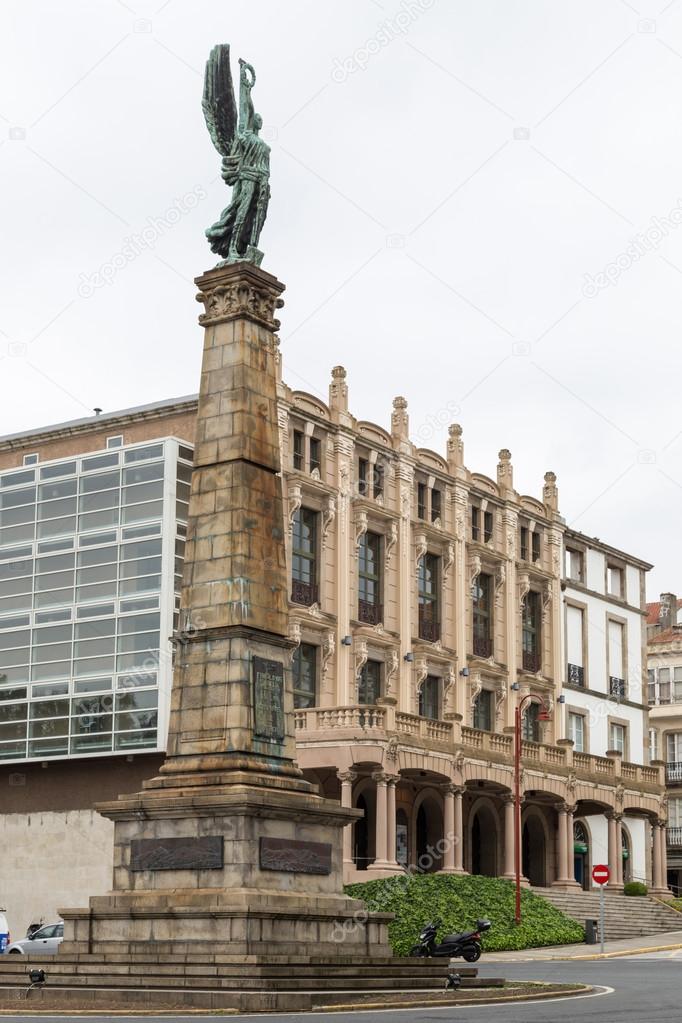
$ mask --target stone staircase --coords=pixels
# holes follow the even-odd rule
[[[5,1009],[18,1002],[25,1011],[29,969],[42,968],[48,977],[46,985],[30,992],[29,1003],[38,1011],[93,1010],[106,1011],[114,1009],[167,1011],[189,1009],[253,1011],[308,1011],[346,1004],[406,1002],[417,1005],[434,998],[447,1002],[456,998],[454,992],[445,992],[445,979],[451,970],[460,974],[462,989],[504,987],[504,978],[479,978],[477,968],[458,964],[451,967],[446,959],[397,959],[393,957],[368,957],[339,956],[334,959],[318,958],[200,955],[59,955],[28,958],[20,955],[0,955],[0,1001]]]
[[[631,897],[606,890],[605,895],[605,940],[614,940],[682,930],[682,914],[649,897]],[[583,925],[586,918],[599,919],[600,893],[596,891],[561,892],[551,888],[533,888],[534,892],[546,898],[565,914]]]

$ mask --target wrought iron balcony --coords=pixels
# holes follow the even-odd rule
[[[437,619],[430,604],[419,604],[419,638],[423,639],[429,642],[437,642],[440,638],[440,623]]]
[[[568,663],[567,668],[567,682],[572,685],[584,687],[585,683],[584,672],[583,666]]]
[[[622,698],[625,698],[626,694],[626,684],[624,679],[611,676],[609,679],[609,691],[610,695]]]
[[[319,598],[318,587],[316,584],[293,579],[292,582],[291,601],[295,603],[309,606],[317,602]]]
[[[358,601],[358,620],[366,624],[376,625],[383,621],[383,605],[360,599]]]
[[[525,671],[536,673],[540,671],[541,665],[541,652],[524,650],[522,654],[522,664]]]
[[[491,637],[487,636],[478,636],[474,635],[473,642],[473,649],[474,655],[484,658],[488,658],[492,656],[493,646]]]
[[[668,762],[666,765],[666,781],[671,784],[678,784],[682,783],[682,762]]]

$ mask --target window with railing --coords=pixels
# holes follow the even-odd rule
[[[417,486],[417,517],[422,520],[426,519],[427,509],[427,485],[418,481]]]
[[[626,694],[626,684],[625,679],[613,676],[609,676],[609,694],[618,698],[625,698]]]
[[[294,708],[308,708],[316,705],[316,683],[317,647],[311,644],[300,643],[294,652],[292,665]]]
[[[435,676],[428,675],[423,683],[419,693],[419,703],[418,712],[420,716],[431,719],[436,720],[440,717],[440,699],[441,679]]]
[[[682,782],[682,733],[671,732],[666,735],[666,780],[670,783],[678,783]],[[682,818],[679,823],[682,824]]]
[[[539,718],[540,708],[540,704],[536,702],[530,702],[524,710],[522,716],[522,726],[521,730],[523,740],[527,741],[540,742],[540,722]]]
[[[531,590],[526,596],[523,607],[522,618],[522,664],[524,670],[535,673],[540,670],[542,661],[541,656],[541,619],[540,594],[536,591]]]
[[[567,684],[584,687],[585,683],[584,666],[568,663],[567,666]]]
[[[367,660],[360,672],[358,680],[358,703],[364,705],[375,705],[381,694],[381,662],[373,660]]]
[[[477,578],[472,589],[473,619],[473,651],[476,656],[487,658],[491,657],[493,652],[492,607],[491,595],[492,591],[492,577],[482,572]]]
[[[381,599],[381,538],[378,534],[371,532],[365,532],[360,539],[358,557],[358,619],[362,622],[373,625],[379,624],[382,620],[383,610]]]
[[[318,531],[318,513],[311,509],[300,507],[294,515],[292,537],[292,601],[299,604],[310,605],[318,601],[317,535]]]
[[[440,558],[434,554],[428,553],[420,557],[418,576],[418,617],[419,637],[431,642],[436,642],[440,637]]]
[[[486,731],[492,731],[494,722],[493,703],[493,692],[483,688],[476,698],[473,709],[472,722],[474,728]]]

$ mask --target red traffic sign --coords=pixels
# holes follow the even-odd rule
[[[596,884],[603,885],[609,882],[610,876],[610,871],[608,865],[598,864],[593,867],[592,874],[592,879]]]

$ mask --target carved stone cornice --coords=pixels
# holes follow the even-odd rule
[[[204,326],[227,322],[237,319],[246,319],[261,325],[273,333],[279,330],[280,323],[274,314],[284,303],[280,296],[285,286],[273,276],[250,264],[238,263],[223,267],[219,267],[200,276],[195,281],[200,290],[196,297],[204,306],[205,312],[199,316],[199,323]]]

